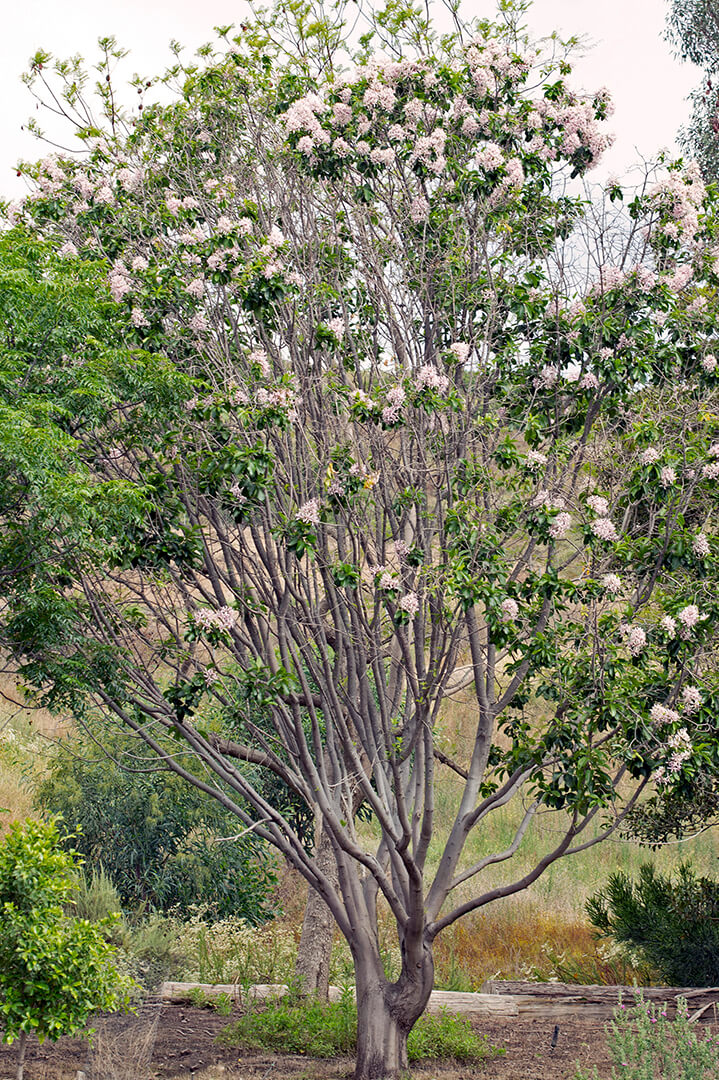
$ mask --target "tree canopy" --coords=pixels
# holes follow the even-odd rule
[[[442,39],[412,6],[394,3],[371,19],[353,54],[346,6],[329,18],[302,4],[277,7],[168,73],[171,102],[145,105],[122,112],[112,82],[99,84],[105,116],[92,116],[79,67],[36,56],[29,81],[40,92],[45,81],[79,129],[85,153],[49,157],[27,169],[33,191],[10,212],[16,230],[6,242],[43,251],[38,287],[102,273],[107,335],[77,334],[72,353],[13,346],[13,313],[2,312],[12,408],[41,407],[74,469],[43,465],[36,481],[10,448],[1,461],[22,511],[4,530],[8,550],[29,552],[3,581],[5,637],[22,675],[49,708],[69,708],[89,724],[98,713],[130,728],[179,775],[210,794],[286,856],[325,900],[354,954],[359,1014],[358,1080],[398,1075],[406,1065],[406,1037],[432,990],[432,941],[456,919],[534,882],[554,861],[607,838],[653,785],[676,793],[717,768],[715,651],[718,618],[715,516],[719,458],[716,205],[696,166],[669,162],[634,193],[616,186],[594,199],[578,183],[607,145],[608,92],[577,93],[560,43],[537,49],[517,27],[522,5],[503,4],[503,21],[463,23]],[[310,811],[328,839],[338,874],[333,880],[256,778],[273,775]],[[517,807],[515,835],[505,848],[471,859],[466,842],[512,800]],[[460,693],[475,734],[452,760],[438,744],[443,703]],[[378,896],[395,917],[403,964],[395,984],[384,978],[377,935]],[[436,836],[435,783],[438,768],[450,768],[464,780],[447,835]],[[537,822],[549,816],[545,849],[530,873],[512,873],[512,858]],[[44,484],[57,470],[59,491],[80,493],[67,528],[57,529]],[[87,524],[96,490],[110,505]],[[360,801],[373,816],[370,828],[355,822]]]

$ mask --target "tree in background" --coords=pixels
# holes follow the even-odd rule
[[[667,21],[667,36],[681,59],[690,61],[704,69],[705,75],[703,83],[691,96],[693,112],[689,123],[680,133],[680,142],[689,154],[699,162],[705,179],[716,180],[719,176],[719,3],[715,0],[671,0]]]
[[[31,196],[11,212],[20,236],[41,237],[72,276],[103,265],[124,338],[112,360],[91,338],[60,364],[38,352],[15,359],[18,377],[7,392],[40,401],[94,485],[115,484],[116,506],[80,545],[45,529],[38,556],[5,583],[4,635],[26,681],[49,708],[68,709],[90,726],[98,713],[135,731],[176,774],[206,792],[284,855],[325,902],[353,951],[359,1018],[357,1079],[396,1077],[407,1067],[406,1040],[433,987],[433,941],[458,918],[530,886],[555,861],[608,838],[652,784],[669,788],[718,769],[716,643],[719,616],[715,520],[719,453],[716,212],[697,169],[674,163],[631,197],[614,184],[598,204],[565,186],[597,161],[606,142],[607,92],[574,93],[566,58],[535,51],[505,3],[506,22],[462,25],[440,40],[419,12],[400,3],[374,15],[348,70],[343,6],[330,17],[299,4],[268,14],[166,76],[177,93],[169,105],[152,105],[123,113],[101,64],[102,117],[91,116],[79,63],[57,64],[55,95],[76,120],[87,152],[30,166]],[[264,772],[278,778],[311,813],[321,836],[312,852],[258,780]],[[3,553],[10,561],[43,497],[7,454],[2,463],[24,510],[18,526],[6,524]],[[475,734],[452,761],[437,745],[442,705],[461,692]],[[437,835],[434,798],[437,768],[450,768],[465,781],[447,834]],[[396,982],[384,976],[376,922],[379,901],[394,917],[403,966]],[[516,805],[516,833],[500,850],[473,846],[498,809]],[[54,402],[90,381],[99,366],[106,380],[91,409],[55,413]],[[512,857],[542,821],[542,854],[529,872],[512,872]],[[41,89],[50,57],[37,55],[30,82]],[[369,827],[355,821],[360,802],[373,814]]]

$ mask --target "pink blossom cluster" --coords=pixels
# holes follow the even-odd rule
[[[560,374],[558,366],[549,364],[543,366],[538,375],[534,380],[535,387],[545,389],[549,389],[553,387],[558,383]]]
[[[549,536],[553,539],[562,539],[570,526],[571,522],[571,515],[565,511],[560,511],[553,519],[549,527]]]
[[[709,374],[713,374],[717,369],[718,364],[716,356],[712,354],[707,354],[701,359],[701,364],[704,371]]]
[[[527,452],[525,459],[525,463],[528,469],[533,472],[537,471],[548,463],[548,457],[543,453],[536,450],[532,449]]]
[[[592,495],[587,498],[587,507],[601,517],[607,517],[609,513],[609,505],[607,499],[601,496],[596,495]]]
[[[710,554],[711,550],[709,542],[706,536],[702,531],[695,536],[693,541],[692,548],[693,553],[698,557],[702,558],[707,556]]]
[[[417,391],[428,389],[436,390],[438,394],[445,394],[449,388],[449,378],[434,366],[430,364],[425,364],[419,370],[415,378],[414,384]]]
[[[385,423],[390,424],[394,423],[398,420],[401,410],[406,398],[406,394],[404,389],[400,384],[391,388],[386,395],[386,405],[382,410],[382,419]]]
[[[513,621],[517,619],[519,612],[519,607],[517,601],[512,598],[505,598],[500,605],[502,621]]]
[[[616,528],[610,519],[606,517],[601,517],[592,521],[590,527],[593,534],[599,539],[606,542],[612,542],[618,539]]]
[[[301,522],[308,525],[320,525],[320,505],[317,497],[309,500],[300,506],[296,514],[296,519]]]
[[[449,350],[455,361],[460,364],[465,364],[468,362],[471,349],[470,344],[465,342],[457,341],[450,345]]]
[[[659,231],[672,239],[682,238],[687,245],[692,245],[699,230],[699,211],[706,194],[706,189],[696,162],[690,162],[682,172],[674,170],[654,186],[649,193],[649,199],[656,207],[661,216]]]
[[[271,375],[271,368],[267,354],[265,350],[261,348],[255,348],[250,353],[248,358],[250,365],[255,365],[259,368],[261,373],[264,378],[269,378]]]
[[[691,604],[686,606],[678,612],[677,619],[687,631],[691,630],[701,621],[707,617],[700,612],[697,604]]]
[[[201,609],[195,612],[193,616],[195,622],[201,629],[208,630],[215,628],[227,631],[233,627],[237,620],[237,612],[228,606],[224,606],[217,609]]]
[[[650,716],[653,722],[659,726],[665,726],[671,724],[678,723],[680,718],[677,711],[662,704],[657,703],[652,706],[650,712]]]
[[[430,205],[425,196],[417,195],[412,200],[410,207],[410,218],[416,224],[420,224],[429,221]]]
[[[642,653],[646,646],[647,642],[647,637],[645,631],[640,627],[626,623],[622,623],[619,628],[620,633],[624,640],[631,655],[636,657]]]
[[[610,595],[615,595],[622,591],[622,583],[620,577],[614,573],[606,573],[602,579],[602,584],[604,588]]]
[[[681,696],[683,708],[686,713],[691,715],[697,712],[701,709],[703,702],[703,698],[701,692],[698,687],[689,685],[683,688]]]
[[[276,409],[285,412],[289,421],[293,422],[298,418],[297,408],[301,401],[293,387],[286,385],[282,385],[271,390],[261,386],[255,391],[254,402],[261,409]]]
[[[116,302],[120,302],[127,293],[131,292],[133,287],[127,268],[121,260],[117,260],[114,265],[108,276],[108,281],[112,297]]]
[[[398,602],[398,605],[400,609],[410,615],[410,617],[414,617],[417,613],[419,609],[419,599],[416,592],[410,591],[401,597]]]

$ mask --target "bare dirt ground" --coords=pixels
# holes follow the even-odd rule
[[[166,1003],[144,1006],[136,1016],[117,1016],[97,1021],[93,1048],[80,1039],[62,1039],[56,1044],[29,1044],[25,1080],[75,1080],[79,1071],[85,1073],[85,1080],[283,1080],[350,1080],[353,1062],[348,1058],[325,1060],[309,1059],[295,1055],[248,1054],[216,1045],[215,1037],[231,1019],[207,1009]],[[472,1021],[494,1046],[507,1048],[505,1054],[477,1065],[426,1062],[412,1069],[413,1080],[569,1080],[573,1080],[576,1062],[584,1066],[596,1065],[602,1080],[609,1078],[611,1069],[601,1021],[576,1018],[561,1020],[555,1048],[551,1046],[555,1022],[528,1017],[489,1020],[483,1017]],[[0,1045],[0,1079],[14,1077],[15,1046]]]

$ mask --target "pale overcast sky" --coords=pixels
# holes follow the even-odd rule
[[[112,34],[131,52],[127,65],[128,73],[156,74],[168,60],[167,43],[173,37],[192,50],[212,37],[212,26],[240,21],[247,10],[242,0],[112,0],[105,7],[94,0],[21,0],[3,12],[3,33],[0,42],[0,95],[4,104],[0,119],[0,196],[20,194],[13,167],[18,158],[35,159],[45,151],[20,129],[32,109],[31,98],[19,78],[36,48],[44,47],[60,58],[77,52],[91,57],[97,36]],[[641,154],[651,158],[660,147],[674,148],[675,132],[688,115],[687,95],[701,79],[699,69],[675,61],[663,36],[666,0],[535,0],[527,19],[534,34],[542,36],[556,29],[566,35],[585,34],[594,46],[585,57],[576,60],[573,81],[576,86],[593,90],[604,84],[611,90],[617,110],[609,125],[616,135],[616,143],[595,173],[598,180],[610,173],[622,175]],[[464,12],[491,16],[495,10],[494,0],[465,0]]]

